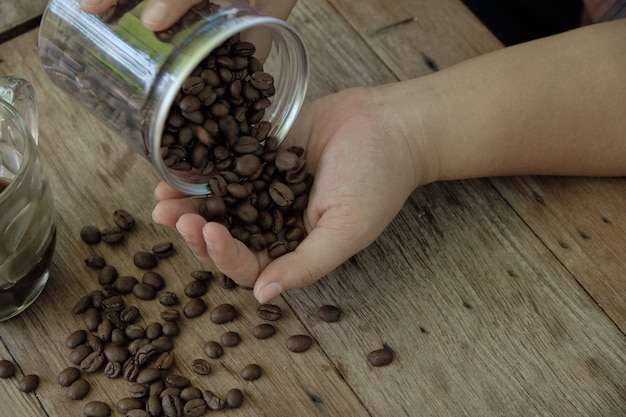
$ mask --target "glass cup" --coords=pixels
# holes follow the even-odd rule
[[[55,247],[56,225],[52,194],[42,166],[37,145],[37,111],[34,90],[30,83],[22,79],[10,76],[0,78],[0,321],[8,319],[20,313],[33,303],[42,291],[49,277],[49,267]]]
[[[210,177],[200,169],[181,170],[170,167],[164,162],[162,137],[166,128],[166,121],[184,82],[213,51],[218,50],[230,39],[237,36],[256,45],[255,58],[263,63],[264,72],[273,75],[275,90],[270,107],[264,109],[264,120],[272,125],[269,135],[282,140],[290,129],[304,101],[308,79],[308,59],[304,45],[293,27],[284,21],[262,15],[243,0],[203,0],[196,5],[170,29],[156,33],[143,26],[140,17],[146,1],[136,0],[121,0],[105,14],[99,16],[82,12],[78,0],[50,0],[42,18],[39,33],[39,54],[45,71],[56,85],[98,116],[134,150],[148,159],[166,182],[188,194],[209,194],[210,190],[207,185]]]

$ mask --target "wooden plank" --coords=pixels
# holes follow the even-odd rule
[[[58,216],[57,250],[54,256],[50,281],[40,298],[23,314],[0,325],[0,334],[10,352],[23,367],[41,375],[42,383],[37,393],[47,415],[80,415],[85,401],[102,400],[114,407],[118,400],[129,395],[127,382],[122,379],[107,379],[100,373],[85,375],[92,385],[92,391],[84,401],[70,401],[64,398],[66,392],[55,381],[59,372],[71,364],[65,342],[70,333],[84,326],[81,317],[71,314],[72,307],[81,296],[99,288],[95,273],[82,262],[93,252],[103,256],[122,273],[141,278],[141,271],[132,263],[132,256],[138,249],[148,250],[156,243],[167,240],[173,241],[178,250],[174,258],[161,262],[157,269],[167,280],[167,289],[177,293],[182,303],[187,301],[182,291],[192,271],[202,267],[186,248],[175,230],[160,227],[149,221],[153,204],[152,191],[159,179],[149,163],[134,153],[117,137],[77,103],[53,86],[44,74],[37,58],[36,32],[31,32],[0,46],[0,72],[17,74],[32,81],[39,95],[40,115],[40,147],[54,193]],[[208,312],[196,319],[182,320],[181,334],[174,339],[178,373],[191,377],[194,384],[224,397],[227,389],[238,387],[244,391],[245,406],[229,415],[314,416],[367,414],[361,403],[332,365],[319,345],[301,354],[290,353],[284,346],[287,336],[307,331],[284,302],[279,302],[286,316],[276,324],[277,334],[269,340],[257,341],[251,334],[252,327],[261,321],[255,314],[257,304],[250,291],[242,289],[226,291],[213,282],[205,299],[211,309],[220,303],[231,302],[240,311],[237,320],[226,325],[215,325],[208,320]],[[103,244],[88,248],[79,238],[80,228],[88,223],[103,227],[112,225],[112,213],[122,206],[139,218],[137,231],[127,236],[126,243],[115,249]],[[222,358],[212,361],[213,372],[205,378],[193,375],[189,368],[194,358],[205,357],[202,348],[206,341],[218,339],[226,329],[240,332],[243,339],[239,346],[227,350]],[[161,307],[157,301],[145,302],[126,296],[126,304],[138,306],[142,312],[141,325],[160,320]],[[264,374],[258,381],[246,382],[240,378],[239,371],[254,360],[262,366]],[[27,412],[18,411],[15,417],[30,416]]]
[[[617,178],[514,177],[497,179],[493,181],[499,191],[511,204],[528,225],[532,228],[546,245],[559,259],[605,312],[611,317],[622,332],[626,332],[626,303],[624,299],[624,290],[626,286],[626,277],[623,273],[626,267],[626,214],[623,209],[626,205],[626,178]]]
[[[0,35],[32,19],[36,18],[42,14],[47,4],[47,0],[20,0],[18,1],[3,1],[0,7]]]

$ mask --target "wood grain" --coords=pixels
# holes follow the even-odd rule
[[[182,321],[181,335],[175,338],[176,371],[190,376],[189,363],[202,355],[202,345],[228,329],[241,332],[242,343],[215,362],[211,376],[191,378],[198,384],[221,395],[234,385],[243,389],[246,398],[243,408],[225,413],[234,416],[618,416],[626,415],[626,338],[624,334],[623,230],[626,219],[619,196],[624,194],[622,180],[535,178],[515,178],[437,183],[416,190],[399,215],[376,242],[313,286],[289,292],[277,300],[285,314],[274,337],[261,342],[252,338],[251,327],[259,322],[254,312],[257,305],[248,289],[224,290],[213,282],[205,298],[210,308],[227,301],[238,307],[239,317],[232,323],[216,326],[205,316]],[[38,91],[40,108],[40,146],[55,196],[58,218],[58,244],[49,285],[34,305],[16,318],[0,324],[0,357],[12,358],[24,372],[38,372],[43,380],[35,395],[18,392],[15,379],[0,382],[0,405],[16,412],[14,417],[79,415],[86,400],[101,399],[112,405],[128,394],[126,382],[88,374],[93,390],[84,401],[70,401],[55,381],[57,373],[69,364],[65,338],[83,322],[69,311],[80,296],[98,288],[95,273],[82,262],[91,253],[98,253],[126,274],[141,276],[131,259],[133,253],[166,239],[175,242],[177,255],[160,262],[157,269],[167,280],[167,288],[181,294],[191,271],[204,268],[188,251],[175,231],[151,223],[152,191],[160,179],[149,163],[131,151],[121,139],[49,82],[38,64],[35,31],[0,46],[0,75],[15,73],[32,81]],[[308,100],[351,86],[385,83],[423,75],[501,46],[461,3],[453,0],[397,1],[300,0],[290,19],[302,35],[312,60]],[[121,206],[138,216],[138,227],[119,248],[102,244],[88,248],[77,236],[84,224],[111,225],[113,210]],[[316,340],[312,349],[298,355],[283,348],[288,335],[307,332]],[[368,353],[383,346],[392,348],[396,358],[388,367],[372,368],[365,359]],[[127,297],[128,302],[142,309],[142,325],[159,319],[160,305]],[[342,320],[325,324],[314,315],[318,307],[328,303],[342,307]],[[265,374],[256,382],[243,382],[237,372],[253,360],[262,365]]]

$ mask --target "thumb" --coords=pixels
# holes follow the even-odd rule
[[[270,262],[259,276],[254,286],[254,295],[260,303],[266,302],[278,295],[285,290],[302,287],[313,283],[340,265],[362,247],[355,248],[355,240],[349,240],[344,237],[349,235],[344,231],[317,227],[300,243],[295,250]]]

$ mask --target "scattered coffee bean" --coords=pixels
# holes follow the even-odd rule
[[[223,410],[225,406],[225,402],[219,397],[209,390],[205,390],[203,393],[203,399],[207,406],[208,410],[216,411]]]
[[[222,356],[224,352],[222,347],[218,342],[214,341],[207,341],[203,347],[204,352],[209,358],[216,359]]]
[[[99,228],[93,225],[88,225],[81,228],[80,232],[80,236],[82,240],[86,243],[91,245],[99,243],[101,239],[101,232]]]
[[[35,390],[39,384],[39,376],[35,374],[27,374],[19,381],[18,386],[20,390],[24,392],[29,393]]]
[[[101,240],[109,244],[116,244],[122,241],[124,237],[123,233],[121,228],[115,226],[111,227],[107,227],[101,231]]]
[[[57,379],[58,384],[64,387],[68,387],[69,386],[76,381],[81,378],[81,372],[78,368],[74,367],[67,367],[58,374]]]
[[[258,339],[266,339],[272,336],[276,333],[276,330],[274,326],[268,323],[263,323],[254,327],[252,331],[254,337]]]
[[[213,274],[211,271],[201,270],[197,270],[190,273],[191,277],[196,280],[200,280],[205,281],[211,280],[213,278]]]
[[[203,299],[199,298],[193,298],[184,306],[183,310],[183,314],[188,318],[194,318],[198,317],[204,313],[208,307],[206,303]]]
[[[113,215],[113,219],[116,225],[122,229],[127,231],[132,229],[135,225],[135,220],[134,216],[124,209],[121,208],[114,211]]]
[[[184,292],[187,297],[194,298],[200,297],[206,294],[208,288],[205,280],[192,280],[184,287]]]
[[[218,278],[218,283],[222,288],[227,289],[231,289],[237,287],[237,285],[234,280],[233,280],[229,277],[223,274],[220,274]]]
[[[151,286],[147,284],[141,283],[136,283],[132,288],[132,292],[136,298],[143,300],[153,300],[156,296],[156,290]]]
[[[80,345],[85,343],[87,338],[87,333],[85,330],[81,329],[80,330],[74,331],[66,340],[66,345],[69,349],[73,349]]]
[[[119,276],[113,284],[114,289],[120,294],[128,294],[132,292],[134,286],[138,283],[138,279],[133,276],[126,275],[124,276]]]
[[[234,388],[228,391],[226,395],[226,404],[228,408],[233,409],[239,408],[242,404],[244,399],[242,391],[238,389]]]
[[[76,365],[80,365],[83,360],[93,351],[91,347],[86,344],[81,344],[72,350],[69,355],[68,358],[70,362]]]
[[[191,368],[196,374],[201,375],[208,375],[211,371],[211,366],[210,364],[207,360],[199,358],[195,359],[192,363]]]
[[[149,285],[158,291],[165,287],[165,281],[162,275],[155,271],[148,271],[143,274],[142,279],[142,283]]]
[[[181,400],[185,403],[191,400],[195,399],[202,398],[202,390],[194,386],[189,386],[184,388],[180,391],[180,395]]]
[[[180,319],[180,313],[177,309],[171,308],[170,308],[163,310],[160,314],[161,318],[167,322],[174,321],[176,321]]]
[[[188,417],[198,417],[206,413],[207,408],[207,404],[204,399],[200,398],[195,398],[190,400],[184,404],[184,415]]]
[[[393,353],[390,349],[386,348],[381,348],[370,352],[367,356],[367,360],[372,366],[376,367],[385,366],[391,363],[394,357]]]
[[[258,306],[256,312],[259,317],[265,320],[272,321],[279,320],[282,316],[282,312],[281,308],[277,305],[265,303]]]
[[[83,408],[83,412],[85,417],[109,417],[111,414],[111,410],[108,404],[104,402],[100,401],[91,401],[86,403]]]
[[[162,305],[167,306],[173,306],[178,304],[178,298],[175,293],[170,291],[167,291],[162,293],[159,297],[159,301]]]
[[[152,417],[149,413],[148,411],[138,408],[136,409],[132,409],[128,411],[125,415],[125,417]]]
[[[175,364],[175,357],[173,353],[168,351],[165,351],[159,355],[155,361],[154,367],[159,370],[166,371],[172,368]]]
[[[168,386],[182,389],[188,387],[190,384],[190,380],[186,377],[182,375],[176,374],[170,374],[166,376],[165,381]]]
[[[15,375],[16,371],[16,368],[13,362],[3,359],[5,360],[0,360],[0,378],[5,379],[5,378],[9,378]]]
[[[122,374],[123,370],[122,364],[119,362],[108,362],[105,366],[104,373],[107,378],[116,378],[120,376]]]
[[[140,398],[125,397],[118,400],[117,404],[117,408],[120,413],[124,415],[128,415],[131,410],[140,410],[144,411],[143,408],[143,402]]]
[[[162,326],[162,332],[164,336],[172,337],[178,335],[180,331],[180,329],[177,322],[175,321],[166,321]]]
[[[235,319],[237,315],[237,311],[233,305],[228,303],[224,303],[215,307],[211,312],[210,317],[211,321],[216,324],[223,324],[231,321]]]
[[[220,340],[221,344],[227,347],[233,347],[239,344],[241,340],[239,333],[233,331],[230,331],[223,333],[220,338]]]
[[[66,393],[66,397],[72,400],[80,400],[86,397],[91,390],[91,386],[89,382],[84,378],[80,378],[67,387]]]
[[[157,244],[156,244],[152,247],[152,251],[157,257],[158,258],[166,258],[174,254],[175,250],[174,251],[174,246],[172,242],[161,242]]]
[[[242,369],[240,373],[241,378],[247,381],[252,381],[257,379],[261,376],[262,372],[262,368],[257,364],[249,364]]]
[[[286,344],[287,349],[292,352],[299,353],[303,352],[309,349],[312,344],[312,338],[307,335],[301,334],[299,335],[295,335],[291,336],[287,339]]]
[[[142,398],[147,396],[149,391],[149,387],[145,384],[141,384],[136,382],[132,382],[128,384],[128,390],[130,397],[135,398]]]
[[[317,311],[317,317],[326,322],[335,322],[339,321],[342,313],[340,309],[333,305],[322,305]]]
[[[179,397],[172,392],[165,392],[162,394],[161,401],[162,409],[165,416],[172,417],[180,417],[184,416],[184,410],[182,402]]]
[[[98,276],[98,280],[99,284],[104,285],[110,285],[114,283],[118,276],[118,271],[114,266],[106,265],[99,271]]]
[[[139,251],[134,254],[133,260],[136,267],[143,269],[151,269],[156,267],[158,261],[156,256],[154,253],[145,251]]]
[[[98,255],[93,254],[89,256],[84,260],[84,261],[87,266],[96,269],[102,269],[105,265],[106,267],[106,262],[104,258],[103,257]]]

